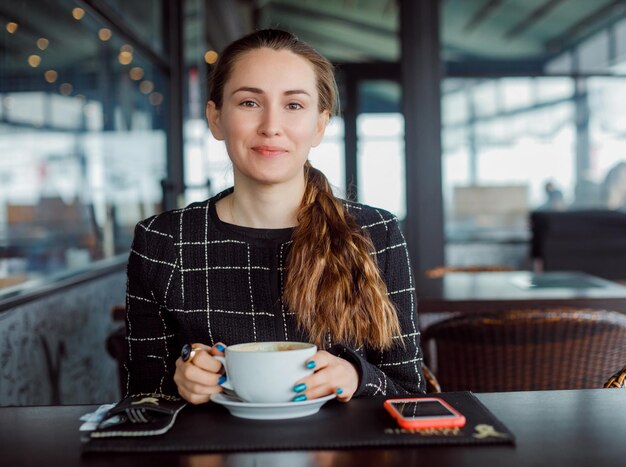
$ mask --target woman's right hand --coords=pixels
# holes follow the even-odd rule
[[[176,370],[174,376],[174,381],[177,386],[179,394],[190,403],[195,405],[208,402],[211,394],[222,392],[222,388],[218,383],[223,376],[222,363],[213,357],[219,355],[224,355],[223,350],[226,347],[222,344],[217,344],[212,347],[202,344],[194,343],[191,347],[202,349],[197,351],[193,359],[184,362],[180,356],[176,361]]]

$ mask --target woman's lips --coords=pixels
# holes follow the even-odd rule
[[[274,156],[282,154],[287,152],[286,148],[271,146],[256,146],[252,148],[252,150],[264,156]]]

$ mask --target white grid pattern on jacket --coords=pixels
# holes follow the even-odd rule
[[[281,300],[286,260],[291,244],[288,232],[280,238],[260,239],[237,230],[219,220],[213,204],[230,193],[230,189],[204,202],[151,217],[137,225],[129,259],[126,304],[128,354],[125,365],[127,372],[127,395],[150,392],[176,395],[177,391],[172,378],[181,346],[186,342],[201,342],[210,345],[220,342],[230,345],[241,342],[283,340],[308,341],[307,333],[298,328],[294,314]],[[396,218],[386,211],[355,203],[343,202],[346,208],[372,239],[375,256],[390,297],[396,307],[402,331],[394,340],[405,343],[384,351],[367,348],[351,348],[328,337],[328,351],[352,362],[360,373],[360,383],[356,395],[404,395],[424,391],[424,383],[421,371],[422,356],[417,325],[417,306],[407,247]]]

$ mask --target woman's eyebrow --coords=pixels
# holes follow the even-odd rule
[[[297,89],[293,90],[285,91],[285,95],[304,94],[310,97],[310,93],[304,90],[300,89]]]
[[[259,88],[246,86],[242,86],[233,91],[231,95],[233,95],[239,92],[249,92],[257,94],[264,94],[263,90]],[[310,93],[302,89],[296,89],[292,90],[284,91],[284,95],[291,95],[304,94],[310,97]]]
[[[243,86],[234,90],[231,95],[233,95],[239,92],[251,92],[257,94],[263,94],[263,91],[259,88],[244,86]]]

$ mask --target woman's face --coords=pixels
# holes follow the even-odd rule
[[[231,75],[223,88],[223,108],[217,109],[212,101],[207,105],[207,115],[212,133],[219,140],[224,140],[234,168],[236,182],[254,182],[264,184],[277,184],[303,181],[303,168],[311,147],[317,146],[321,140],[329,117],[328,112],[319,112],[315,71],[309,61],[287,50],[276,51],[268,48],[262,48],[245,53],[234,64]]]

